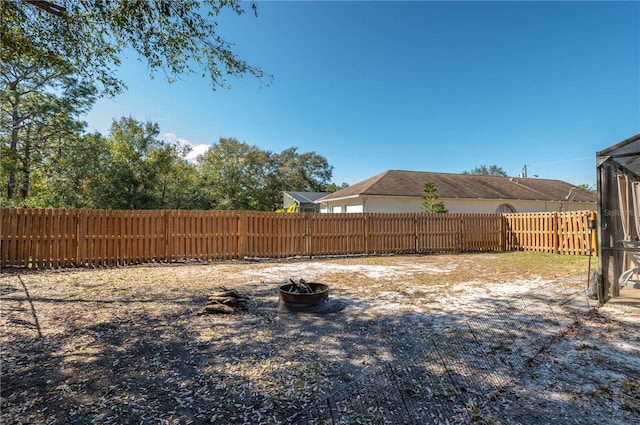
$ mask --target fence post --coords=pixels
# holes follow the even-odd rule
[[[246,255],[248,246],[248,217],[246,211],[237,211],[238,215],[237,235],[238,239],[238,251],[237,255],[240,260],[244,259]]]
[[[418,252],[418,214],[420,213],[416,213],[414,214],[413,215],[413,251],[416,255]]]
[[[75,266],[79,267],[83,265],[86,254],[85,250],[86,238],[86,218],[85,209],[76,209],[76,253]]]
[[[502,252],[506,252],[506,228],[507,226],[506,221],[506,217],[504,213],[503,213],[499,215],[500,221],[500,248]]]
[[[164,256],[165,262],[169,262],[173,256],[173,249],[172,224],[171,224],[173,220],[171,220],[172,214],[172,210],[164,210],[162,215],[164,232]]]
[[[555,255],[559,253],[559,247],[560,243],[559,242],[560,238],[559,225],[559,217],[557,212],[553,212],[551,216],[552,238],[552,251]]]
[[[304,237],[305,255],[312,257],[312,251],[311,228],[311,218],[312,214],[306,214],[303,216],[304,220],[304,225],[305,233]]]
[[[370,255],[370,233],[368,216],[366,215],[369,213],[363,213],[362,218],[363,222],[364,242],[364,250],[366,255]]]
[[[459,234],[460,239],[460,243],[459,244],[460,248],[460,252],[466,252],[466,248],[465,227],[466,224],[464,219],[464,215],[460,213],[459,217],[460,227],[459,225],[460,231],[460,236]]]

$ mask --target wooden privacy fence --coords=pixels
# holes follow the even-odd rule
[[[590,233],[588,222],[591,215],[595,220],[595,211],[568,211],[566,212],[532,213],[517,213],[503,214],[502,216],[505,221],[505,232],[504,251],[520,250],[552,253],[570,255],[588,255],[591,249],[593,254],[597,254],[596,232]]]
[[[280,258],[299,256],[316,256],[407,253],[441,253],[524,250],[562,254],[585,255],[589,253],[588,211],[514,214],[428,214],[412,213],[392,214],[376,213],[354,214],[289,214],[247,211],[117,210],[0,209],[0,266],[44,268],[121,265],[157,261],[168,262],[180,260],[225,260],[257,257]]]

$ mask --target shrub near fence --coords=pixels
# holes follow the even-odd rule
[[[354,214],[288,214],[247,211],[206,211],[158,210],[128,211],[41,209],[0,209],[0,265],[5,267],[56,268],[62,267],[111,266],[158,261],[243,259],[249,257],[280,258],[299,256],[436,253],[522,250],[577,255],[589,254],[588,211],[514,214],[390,214],[376,213]]]

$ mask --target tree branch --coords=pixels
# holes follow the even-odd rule
[[[49,1],[43,0],[25,0],[26,3],[31,4],[47,12],[57,16],[61,17],[66,15],[66,8],[58,5]]]

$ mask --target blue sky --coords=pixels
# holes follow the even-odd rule
[[[640,2],[506,2],[258,1],[258,18],[249,12],[242,16],[226,14],[220,18],[220,33],[235,45],[235,53],[274,76],[273,84],[265,86],[251,76],[229,80],[232,89],[211,90],[208,79],[197,75],[184,76],[176,83],[168,84],[161,73],[150,79],[145,64],[132,57],[125,61],[118,75],[128,84],[127,92],[114,98],[99,100],[86,118],[90,129],[107,134],[112,121],[123,116],[159,123],[164,140],[182,140],[194,146],[194,154],[227,136],[275,153],[294,146],[301,152],[316,151],[334,165],[333,182],[353,184],[389,169],[459,173],[483,165],[499,165],[511,176],[518,176],[526,163],[529,176],[563,180],[573,184],[596,185],[595,153],[640,132]]]

